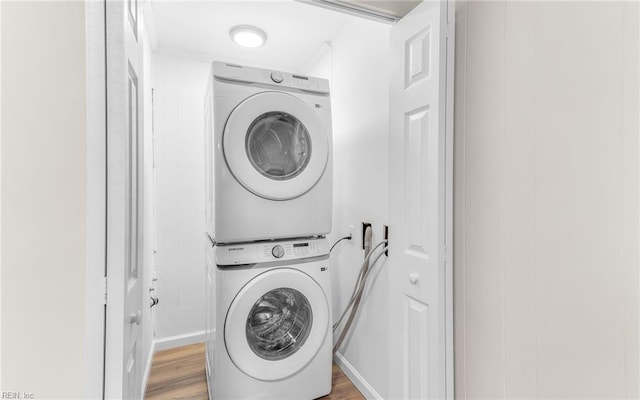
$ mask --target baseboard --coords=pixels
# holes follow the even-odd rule
[[[205,331],[198,331],[186,334],[173,336],[165,338],[158,339],[154,341],[155,349],[157,351],[164,350],[187,345],[204,342],[206,338]]]
[[[345,358],[343,355],[338,352],[334,353],[334,361],[340,368],[343,372],[363,395],[368,400],[374,399],[379,400],[383,400],[383,397],[378,394],[375,390],[360,374]]]
[[[148,379],[150,375],[153,360],[153,356],[155,352],[155,343],[156,342],[152,341],[144,372],[143,376],[142,385],[142,399],[144,399],[146,394],[146,390],[148,382]]]

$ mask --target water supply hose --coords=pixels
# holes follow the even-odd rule
[[[361,265],[359,274],[357,278],[351,295],[348,304],[343,312],[337,321],[333,325],[333,331],[335,331],[342,321],[346,315],[349,310],[349,308],[355,299],[355,296],[358,290],[362,277],[364,274],[367,264],[372,256],[374,251],[378,248],[386,243],[386,241],[383,241],[374,246],[369,255],[365,257]],[[379,257],[376,257],[376,258],[372,264],[373,266]]]
[[[386,240],[371,248],[371,228],[367,227],[365,231],[365,258],[363,262],[350,300],[341,316],[334,325],[333,329],[335,331],[350,308],[352,309],[343,329],[334,346],[333,353],[337,352],[350,328],[357,312],[360,304],[367,278],[372,268],[371,268],[384,253],[389,246],[385,246],[381,252],[374,258],[373,262],[369,262],[371,256],[374,250],[380,246],[387,243]]]
[[[357,280],[358,284],[361,278],[366,272],[370,268],[369,259],[369,255],[371,254],[372,230],[370,225],[365,229],[364,236],[364,254],[365,258]],[[353,304],[352,310],[339,337],[334,346],[333,352],[335,353],[339,347],[342,343],[352,323],[355,316],[354,310],[358,309],[361,299],[361,295],[355,297]]]

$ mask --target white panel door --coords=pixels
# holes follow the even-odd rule
[[[142,379],[141,340],[143,280],[142,275],[142,231],[143,167],[142,151],[143,147],[142,94],[142,51],[139,42],[139,12],[137,0],[106,1],[107,31],[107,161],[108,165],[107,190],[107,274],[108,296],[107,300],[105,394],[107,398],[138,399],[142,397]]]
[[[448,46],[447,35],[448,21],[447,2],[425,1],[391,28],[391,50],[392,58],[390,108],[390,236],[389,267],[391,271],[390,338],[393,345],[390,351],[390,399],[429,399],[452,398],[451,304],[451,263],[447,247],[450,242],[451,176],[451,161],[447,155],[451,143],[450,127],[447,123],[448,81],[447,76]]]

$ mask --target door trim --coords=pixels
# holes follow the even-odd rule
[[[106,36],[105,13],[106,2],[102,0],[85,2],[86,36],[86,89],[87,95],[86,126],[86,149],[87,153],[86,164],[87,171],[86,182],[87,187],[86,208],[86,289],[85,312],[83,397],[104,399],[104,369],[106,294],[105,280],[106,268],[106,140],[107,125],[106,120],[106,53],[105,42]]]
[[[445,95],[445,198],[445,239],[446,253],[445,284],[445,360],[446,398],[451,400],[455,399],[455,372],[454,343],[453,272],[455,264],[453,257],[454,252],[453,233],[453,181],[454,175],[453,171],[454,161],[454,98],[455,44],[455,0],[446,0],[446,54],[445,61],[446,65],[445,72],[446,76],[445,81],[446,86]]]
[[[374,21],[390,25],[394,24],[402,18],[382,10],[378,11],[350,3],[332,0],[296,0],[300,2],[345,14],[363,18]]]

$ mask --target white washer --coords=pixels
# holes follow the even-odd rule
[[[234,243],[270,239],[303,237],[328,234],[331,230],[332,196],[331,113],[328,80],[238,65],[213,62],[205,103],[205,141],[206,217],[208,233],[217,243]]]
[[[332,376],[330,284],[328,256],[329,250],[325,238],[289,241],[274,241],[235,245],[208,247],[208,313],[206,366],[210,399],[313,399],[330,393]]]

